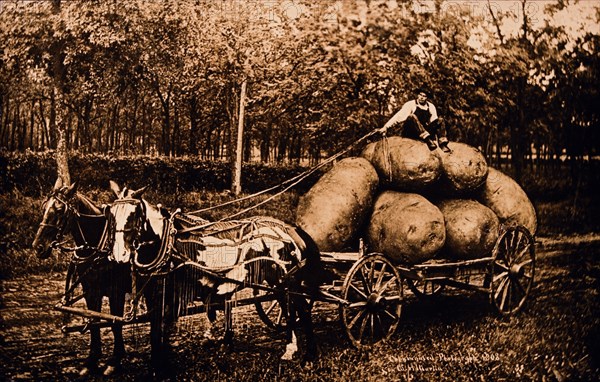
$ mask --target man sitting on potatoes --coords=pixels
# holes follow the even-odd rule
[[[430,150],[435,150],[437,147],[436,140],[443,151],[447,153],[451,152],[448,146],[448,141],[444,121],[438,117],[435,105],[428,101],[428,94],[426,90],[420,89],[417,92],[417,98],[406,102],[402,107],[380,130],[383,134],[390,128],[397,124],[402,123],[400,134],[409,138],[417,139],[419,138],[426,142]]]

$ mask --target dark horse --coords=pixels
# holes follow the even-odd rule
[[[288,341],[283,359],[289,359],[297,349],[294,331],[297,317],[304,330],[307,342],[305,357],[310,358],[316,356],[316,343],[314,337],[310,308],[306,298],[310,293],[316,293],[324,275],[318,248],[312,239],[300,229],[273,218],[265,217],[254,217],[246,220],[211,223],[193,216],[178,213],[171,215],[141,199],[141,189],[134,192],[114,188],[119,198],[111,205],[111,217],[115,222],[115,239],[112,256],[125,262],[132,261],[134,269],[141,275],[146,275],[157,281],[153,287],[149,287],[148,280],[136,283],[159,291],[146,293],[153,295],[153,301],[147,301],[149,311],[155,311],[154,318],[162,321],[151,324],[152,359],[164,358],[161,353],[168,344],[167,327],[180,315],[185,314],[187,305],[193,301],[203,301],[211,304],[222,301],[225,308],[225,344],[231,344],[233,333],[228,302],[236,291],[258,285],[271,287],[287,317]],[[157,308],[157,302],[164,304]]]
[[[101,311],[103,296],[108,296],[111,314],[117,316],[123,316],[125,301],[125,293],[131,290],[130,264],[119,264],[109,260],[107,251],[101,249],[112,237],[107,217],[100,207],[83,195],[78,192],[76,183],[70,186],[63,186],[60,177],[44,203],[43,219],[39,227],[32,245],[38,257],[42,259],[49,257],[53,249],[59,246],[65,235],[70,233],[76,245],[68,273],[65,299],[69,298],[77,284],[81,284],[83,295],[88,309],[97,312]],[[90,325],[90,352],[79,374],[83,376],[98,371],[98,363],[102,353],[100,327]],[[125,353],[122,330],[122,324],[114,323],[112,327],[114,342],[113,354],[108,361],[104,374],[109,375],[117,370]]]

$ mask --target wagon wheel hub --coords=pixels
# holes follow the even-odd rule
[[[372,292],[368,297],[367,302],[367,308],[371,311],[377,311],[383,308],[387,305],[387,301],[385,297],[376,292]]]
[[[522,265],[518,264],[513,264],[509,271],[510,276],[515,277],[519,277],[519,278],[523,276],[525,271]]]

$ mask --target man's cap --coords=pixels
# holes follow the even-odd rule
[[[425,88],[422,87],[420,88],[415,89],[415,95],[419,95],[419,94],[423,93],[428,97],[432,96],[431,95],[431,93]]]

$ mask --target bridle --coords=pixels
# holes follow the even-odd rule
[[[146,217],[146,207],[142,200],[134,198],[122,198],[114,201],[112,205],[113,207],[117,207],[121,205],[131,205],[135,206],[133,223],[128,227],[126,226],[121,229],[116,229],[116,224],[114,215],[110,213],[111,225],[114,233],[133,233],[132,247],[137,250],[144,245],[148,245],[154,242],[142,242],[141,239],[143,227],[146,223],[145,219]]]
[[[47,227],[56,230],[55,240],[50,245],[51,248],[57,248],[62,244],[62,240],[75,217],[79,217],[79,212],[74,205],[75,196],[69,199],[63,197],[59,190],[55,190],[49,195],[44,203],[44,210],[46,209],[45,205],[50,202],[52,198],[64,205],[65,210],[63,213],[57,214],[56,224],[50,224],[44,221],[40,223],[40,227]]]

